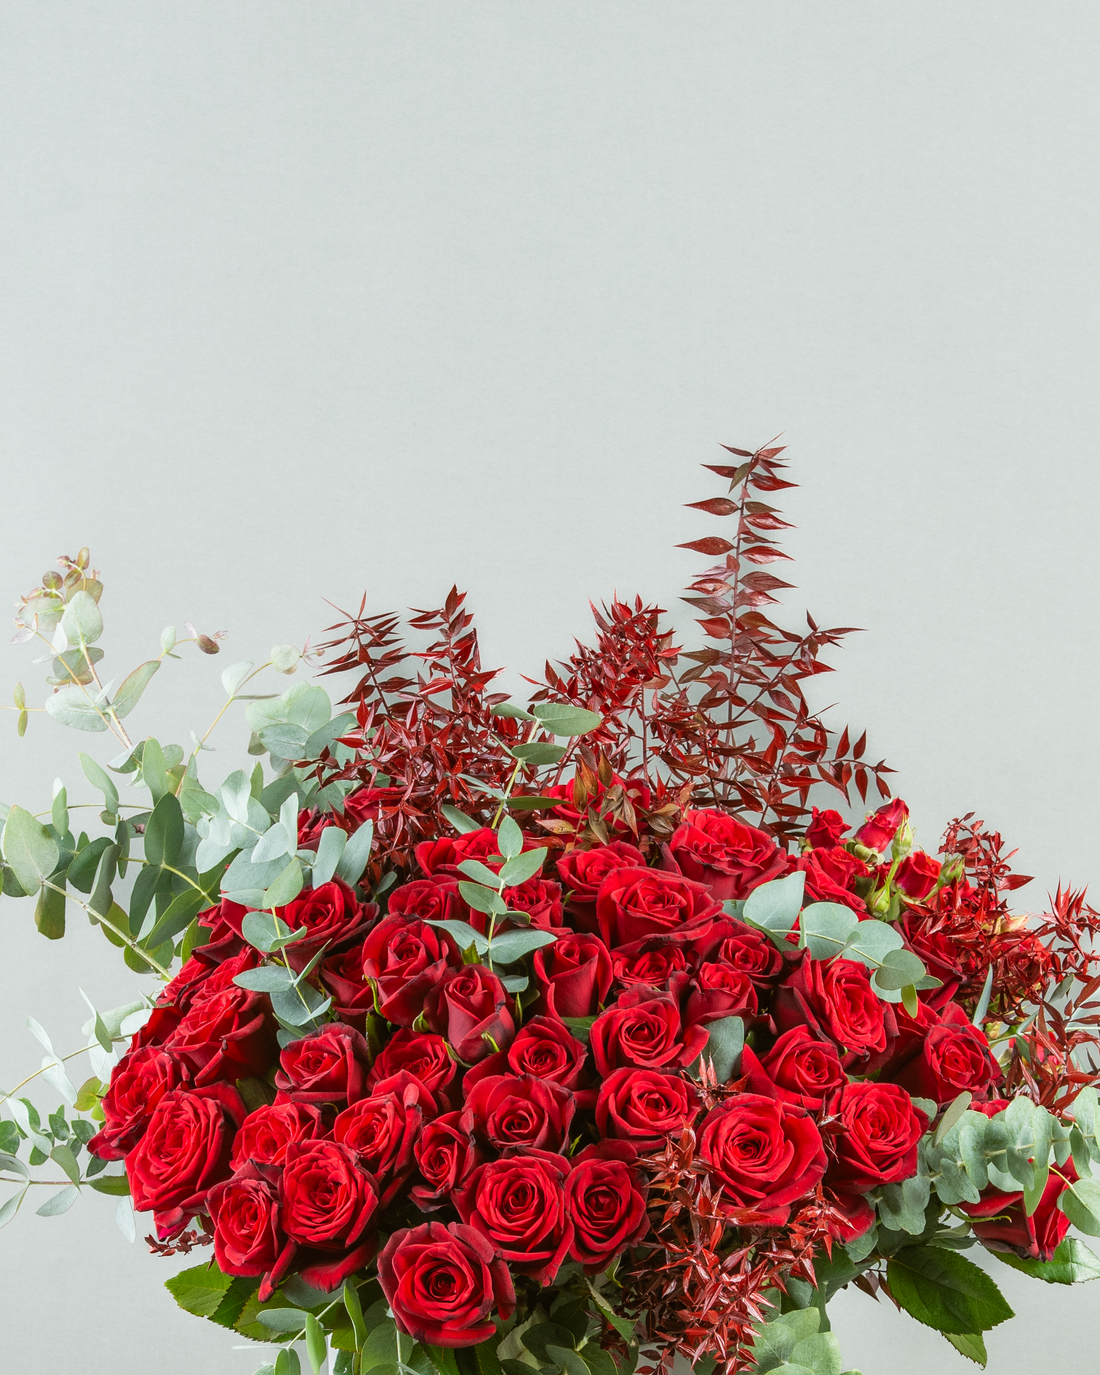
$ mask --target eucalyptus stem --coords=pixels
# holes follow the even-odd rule
[[[18,1091],[37,1077],[53,1066],[54,1061],[37,1070],[15,1085],[13,1089],[7,1092],[0,1091],[0,1102],[12,1099]],[[57,1057],[57,1062],[64,1063],[91,1049],[90,1044],[61,1057]]]
[[[90,916],[113,932],[137,955],[162,977],[165,982],[170,982],[172,974],[145,950],[141,948],[133,938],[122,930],[105,916],[95,911],[91,906],[69,892],[66,886],[59,886],[45,879],[42,885],[61,894],[81,908]]]

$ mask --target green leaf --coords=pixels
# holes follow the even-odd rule
[[[304,727],[288,722],[277,722],[265,727],[258,733],[261,743],[277,758],[293,760],[303,758],[309,734]]]
[[[476,882],[493,889],[498,889],[500,885],[498,875],[479,860],[462,860],[458,866],[460,871]]]
[[[300,1361],[296,1351],[291,1348],[284,1348],[279,1352],[274,1365],[274,1375],[301,1375]]]
[[[979,1027],[983,1024],[987,1013],[992,993],[993,986],[994,966],[991,964],[988,970],[979,999],[972,1018],[972,1024]]]
[[[504,816],[500,824],[497,841],[499,852],[506,860],[511,860],[521,855],[523,848],[523,834],[518,825],[511,817]]]
[[[460,833],[469,833],[476,830],[481,829],[481,823],[470,817],[450,804],[441,804],[440,810],[446,819]]]
[[[284,1334],[301,1332],[305,1328],[307,1312],[299,1308],[283,1307],[261,1310],[257,1316],[258,1321],[270,1331]]]
[[[760,885],[752,891],[745,903],[742,916],[750,924],[762,928],[782,947],[786,946],[785,937],[793,928],[801,907],[805,881],[805,872],[800,870],[785,877]]]
[[[494,705],[490,710],[491,716],[522,720],[530,722],[539,719],[531,713],[508,702],[504,702]]]
[[[508,909],[498,892],[481,884],[459,880],[459,893],[464,901],[475,910],[488,914],[503,915]]]
[[[506,932],[494,938],[488,947],[488,953],[494,963],[509,964],[521,958],[528,953],[556,941],[557,937],[555,933],[542,930],[529,929]]]
[[[142,779],[151,792],[154,802],[158,802],[170,792],[164,751],[157,740],[150,738],[143,742],[141,750],[141,763]]]
[[[520,795],[507,798],[507,808],[514,810],[532,810],[562,806],[562,798],[543,797],[531,795]]]
[[[322,886],[333,878],[347,841],[347,834],[335,825],[323,828],[318,841],[316,856],[311,872],[311,881],[314,888]]]
[[[368,820],[362,824],[348,840],[336,866],[336,876],[353,887],[361,879],[369,861],[373,840],[374,829],[373,822]]]
[[[6,1226],[15,1216],[27,1193],[27,1186],[22,1191],[11,1196],[0,1208],[0,1228]]]
[[[284,906],[294,900],[304,887],[304,875],[302,864],[295,854],[265,892],[263,906],[270,909]]]
[[[596,1019],[595,1015],[575,1018],[565,1017],[559,1018],[576,1039],[587,1045],[589,1043],[591,1027]]]
[[[541,1362],[545,1362],[548,1355],[547,1348],[548,1343],[567,1349],[574,1349],[574,1339],[572,1333],[561,1325],[551,1322],[535,1323],[525,1330],[522,1336],[523,1346]]]
[[[1067,1237],[1059,1246],[1050,1261],[1043,1262],[1027,1257],[1021,1257],[1014,1253],[997,1251],[991,1253],[1004,1263],[1025,1274],[1046,1282],[1066,1285],[1083,1282],[1100,1278],[1100,1259],[1079,1239]]]
[[[181,1272],[165,1281],[165,1286],[173,1296],[180,1307],[193,1315],[209,1318],[216,1312],[232,1282],[232,1277],[222,1274],[213,1262],[205,1263]]]
[[[506,887],[517,887],[541,871],[548,851],[544,847],[526,851],[513,858],[509,858],[500,870],[499,878]]]
[[[571,1348],[567,1348],[548,1342],[545,1347],[546,1353],[550,1360],[558,1366],[567,1375],[590,1375],[589,1370],[581,1356]]]
[[[574,737],[583,735],[598,728],[602,723],[603,718],[597,713],[570,705],[548,702],[533,704],[531,709],[544,729],[556,735]]]
[[[81,1172],[71,1148],[67,1144],[61,1143],[54,1146],[50,1153],[51,1157],[60,1167],[73,1184],[79,1184],[81,1179]]]
[[[804,1366],[816,1375],[842,1375],[842,1361],[839,1341],[831,1331],[817,1333],[805,1338],[796,1344],[791,1354],[791,1364]]]
[[[71,1184],[52,1196],[36,1210],[37,1216],[48,1217],[58,1216],[68,1211],[77,1200],[80,1191],[75,1185]]]
[[[80,590],[73,594],[66,606],[61,618],[60,624],[70,644],[93,644],[103,632],[103,619],[96,601],[87,591]]]
[[[537,742],[530,742],[516,745],[508,749],[507,753],[516,760],[533,766],[548,765],[558,762],[566,752],[566,748],[549,743]]]
[[[900,1306],[921,1322],[941,1332],[956,1334],[983,1332],[1015,1315],[989,1275],[957,1253],[928,1245],[905,1247],[889,1259],[887,1274],[891,1293]]]
[[[122,718],[129,714],[137,704],[151,679],[158,670],[160,665],[159,660],[151,660],[140,665],[126,677],[115,694],[112,704],[113,709],[117,717]]]
[[[70,685],[61,688],[46,700],[45,707],[47,713],[61,724],[76,729],[91,732],[103,732],[109,728],[105,710],[96,707],[93,700],[82,687]]]
[[[68,867],[67,880],[69,884],[86,894],[91,892],[101,857],[106,849],[111,845],[110,837],[100,837],[81,847]]]
[[[171,792],[165,792],[156,803],[147,822],[144,839],[145,858],[153,865],[175,865],[179,857],[184,837],[184,820],[179,801]]]
[[[917,983],[924,977],[927,971],[922,961],[911,951],[904,949],[894,949],[887,951],[873,977],[873,983],[876,989],[896,991]]]
[[[849,908],[838,903],[818,902],[807,906],[800,916],[801,944],[808,949],[812,959],[830,959],[844,952],[853,933],[859,924],[859,917]]]
[[[187,888],[176,896],[158,920],[144,942],[148,949],[152,949],[166,940],[171,940],[187,929],[199,911],[210,906],[209,900],[205,894],[192,888]]]
[[[302,938],[306,933],[305,926],[294,932],[281,919],[265,911],[252,911],[245,914],[242,923],[242,935],[249,944],[265,953],[280,949]]]
[[[307,1353],[314,1375],[319,1375],[322,1366],[327,1358],[327,1347],[324,1332],[316,1317],[311,1313],[306,1314],[306,1343]]]
[[[295,974],[283,966],[272,964],[244,971],[234,977],[233,982],[238,986],[249,990],[261,992],[272,992],[293,987],[295,982]]]
[[[1100,1182],[1092,1179],[1085,1179],[1069,1184],[1059,1197],[1058,1207],[1080,1231],[1092,1236],[1100,1236]]]
[[[362,1347],[367,1339],[367,1329],[364,1322],[363,1312],[357,1290],[354,1281],[350,1278],[345,1281],[342,1291],[342,1299],[353,1328],[357,1347]],[[393,1352],[396,1360],[396,1341]]]
[[[988,1361],[988,1357],[983,1337],[980,1333],[955,1334],[946,1332],[941,1334],[961,1354],[984,1368]]]
[[[64,892],[53,888],[43,886],[39,893],[36,905],[35,916],[36,927],[43,936],[52,940],[61,939],[65,933],[65,909],[66,901]]]
[[[302,1028],[322,1017],[333,1001],[308,983],[301,983],[290,989],[273,991],[270,995],[272,1008],[277,1018],[289,1027]]]
[[[130,1191],[128,1177],[124,1174],[114,1174],[112,1175],[101,1175],[89,1181],[91,1187],[96,1191],[106,1195],[115,1196],[129,1195]]]
[[[720,1018],[705,1025],[708,1036],[707,1046],[702,1053],[712,1061],[717,1081],[720,1085],[730,1082],[736,1075],[745,1041],[744,1021],[738,1016]]]
[[[468,924],[457,920],[449,919],[445,920],[429,920],[427,924],[437,927],[446,931],[454,938],[460,950],[466,950],[473,946],[479,954],[485,954],[489,947],[489,941],[487,937]]]

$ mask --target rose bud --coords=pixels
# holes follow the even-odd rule
[[[621,1141],[607,1141],[584,1148],[573,1160],[573,1167],[565,1183],[566,1212],[574,1228],[570,1256],[582,1264],[588,1274],[596,1274],[607,1268],[625,1249],[641,1240],[649,1230],[647,1211],[648,1183],[643,1172],[635,1166],[637,1154],[633,1146]]]
[[[430,1222],[393,1233],[378,1259],[378,1278],[399,1330],[422,1344],[449,1348],[470,1347],[489,1340],[497,1330],[491,1318],[494,1308],[505,1321],[515,1308],[515,1296],[509,1269],[492,1245],[473,1228],[455,1223]]]
[[[966,1090],[979,1097],[993,1084],[1000,1081],[1002,1072],[983,1031],[971,1025],[957,1004],[948,1004],[938,1022],[928,1030],[919,1054],[894,1078],[914,1096],[932,1099],[940,1104],[948,1103]]]
[[[895,885],[906,897],[915,902],[921,902],[932,892],[940,875],[942,867],[941,863],[922,851],[916,851],[905,857],[898,866],[894,879]]]
[[[558,857],[556,865],[559,878],[566,891],[566,905],[569,910],[572,924],[581,932],[594,933],[598,928],[596,916],[596,897],[601,884],[608,873],[615,869],[646,866],[642,851],[624,841],[614,841],[609,844],[589,850],[573,849]]]
[[[805,833],[806,839],[813,848],[825,847],[830,848],[838,845],[843,834],[848,828],[840,813],[833,809],[819,810],[815,805],[812,809],[812,820]]]
[[[279,1095],[277,1101],[290,1100],[303,1103],[346,1105],[364,1097],[370,1058],[363,1034],[343,1023],[328,1023],[308,1033],[301,1039],[286,1046],[280,1056],[281,1069],[275,1075],[275,1085]]]
[[[674,1072],[628,1068],[622,1068],[612,1072],[601,1084],[595,1110],[597,1128],[601,1136],[623,1139],[630,1142],[640,1151],[660,1150],[670,1138],[678,1136],[684,1126],[691,1122],[700,1106],[698,1094],[691,1084]]]
[[[104,1115],[104,1125],[88,1144],[89,1153],[105,1160],[121,1160],[138,1143],[145,1131],[154,1110],[167,1092],[190,1083],[190,1069],[175,1054],[156,1046],[147,1046],[124,1055],[111,1075],[109,1087],[101,1102]]]
[[[692,1063],[707,1044],[708,1033],[699,1026],[682,1027],[678,1005],[673,997],[642,988],[633,988],[623,994],[617,1004],[600,1015],[592,1025],[590,1033],[590,1048],[597,1071],[602,1077],[623,1066],[678,1069]]]
[[[436,1211],[466,1179],[474,1167],[483,1160],[463,1122],[469,1120],[465,1113],[455,1111],[426,1123],[414,1144],[414,1157],[424,1183],[412,1186],[411,1197],[422,1212]]]
[[[703,1024],[729,1016],[740,1016],[749,1021],[755,1018],[758,1006],[755,988],[750,978],[742,971],[719,962],[708,962],[701,965],[695,978],[689,988],[684,1014],[684,1021],[691,1025]]]
[[[895,798],[879,808],[872,814],[868,814],[866,820],[855,832],[855,840],[869,849],[883,854],[901,824],[908,816],[908,806],[899,798]]]
[[[1009,1252],[1048,1263],[1068,1232],[1070,1221],[1058,1208],[1058,1201],[1068,1184],[1078,1182],[1079,1176],[1071,1158],[1063,1165],[1058,1167],[1058,1173],[1051,1172],[1035,1212],[1029,1217],[1024,1206],[1022,1192],[1004,1193],[995,1189],[984,1191],[980,1203],[961,1202],[957,1206],[974,1220],[972,1228],[975,1235],[989,1250]]]
[[[466,1110],[472,1122],[475,1138],[498,1151],[520,1146],[555,1152],[565,1149],[575,1108],[572,1092],[558,1084],[528,1075],[516,1076],[500,1075],[480,1079],[467,1093]]]
[[[548,1015],[560,1017],[582,1017],[595,1014],[606,999],[611,986],[612,970],[609,952],[595,935],[564,932],[554,943],[536,950],[533,959],[534,978],[541,992],[540,1007]]]
[[[917,1143],[929,1124],[926,1115],[914,1106],[907,1091],[895,1084],[860,1082],[849,1084],[840,1092],[837,1109],[844,1131],[835,1140],[837,1158],[828,1175],[828,1184],[839,1194],[862,1194],[883,1184],[899,1182],[917,1173]]]
[[[443,1038],[433,1033],[418,1033],[405,1029],[396,1032],[377,1057],[368,1078],[368,1086],[372,1091],[377,1084],[402,1071],[406,1071],[431,1091],[440,1107],[447,1101],[449,1088],[455,1078],[458,1067]]]
[[[375,984],[380,1012],[389,1022],[402,1027],[411,1027],[422,1010],[427,996],[444,978],[450,970],[462,968],[462,958],[454,941],[443,931],[418,920],[390,916],[374,927],[363,945],[362,976]]]
[[[306,1283],[329,1293],[347,1277],[363,1266],[374,1255],[376,1240],[361,1240],[378,1207],[378,1189],[373,1176],[359,1165],[353,1152],[334,1140],[314,1140],[299,1141],[288,1148],[280,1183],[283,1228],[288,1237],[303,1246],[322,1251],[340,1253],[339,1260],[314,1263],[300,1271]]]
[[[450,973],[428,995],[424,1010],[425,1019],[433,1029],[445,1037],[460,1060],[472,1065],[493,1051],[506,1048],[514,1037],[515,1026],[508,1004],[509,998],[497,976],[480,965],[467,965]]]
[[[300,971],[324,945],[332,953],[346,945],[362,939],[379,914],[377,904],[359,904],[350,887],[341,880],[335,879],[306,893],[276,912],[293,932],[305,926],[306,935],[285,948],[285,956],[293,968]]]
[[[813,1113],[821,1110],[830,1096],[847,1082],[834,1043],[816,1038],[804,1024],[782,1034],[761,1061],[749,1045],[743,1049],[740,1073],[746,1078],[748,1090],[800,1105]]]
[[[264,1074],[277,1053],[276,1026],[267,996],[235,986],[197,999],[165,1044],[190,1065],[197,1086],[223,1079],[230,1081]]]
[[[841,1062],[846,1069],[869,1074],[888,1059],[897,1025],[893,1009],[879,998],[871,987],[868,968],[858,962],[841,958],[828,961],[810,959],[804,951],[794,968],[777,989],[772,1014],[777,1030],[783,1032],[804,1024],[815,1034],[832,1040],[841,1050]]]
[[[517,1273],[529,1276],[545,1287],[552,1283],[573,1242],[573,1229],[565,1208],[564,1183],[571,1166],[564,1156],[526,1149],[477,1166],[452,1198],[462,1220],[482,1233]]]
[[[720,909],[704,885],[671,873],[641,867],[614,870],[603,880],[597,898],[596,909],[600,935],[607,947],[613,950],[648,936],[672,933],[697,925],[719,913]]]
[[[214,1254],[219,1269],[226,1275],[256,1277],[274,1271],[289,1246],[279,1227],[278,1189],[249,1165],[229,1179],[216,1185],[207,1194],[206,1207],[214,1226]]]
[[[723,1189],[718,1206],[733,1218],[742,1209],[761,1222],[779,1226],[788,1220],[792,1204],[810,1192],[825,1174],[826,1152],[816,1125],[805,1110],[787,1102],[745,1092],[727,1099],[705,1117],[699,1137],[699,1156],[708,1164],[712,1180]]]
[[[126,1157],[126,1171],[136,1212],[154,1211],[157,1234],[164,1240],[180,1233],[193,1215],[203,1209],[209,1188],[228,1175],[233,1139],[245,1115],[244,1104],[237,1090],[222,1082],[199,1088],[178,1088],[165,1093],[154,1111],[143,1139]]]
[[[685,877],[704,884],[718,902],[746,897],[752,889],[782,875],[786,867],[786,855],[769,835],[742,822],[724,812],[715,809],[685,810],[683,821],[668,841],[666,867],[676,867]]]
[[[234,1141],[231,1168],[236,1171],[248,1164],[281,1166],[285,1161],[286,1150],[291,1143],[323,1135],[324,1130],[320,1111],[316,1106],[300,1103],[289,1102],[263,1106],[250,1113],[239,1130]]]

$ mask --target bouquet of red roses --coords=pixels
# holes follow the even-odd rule
[[[597,613],[598,642],[547,673],[527,708],[494,694],[460,593],[409,623],[430,641],[415,653],[398,638],[396,618],[351,615],[307,662],[357,678],[336,716],[322,686],[299,683],[277,696],[244,692],[260,670],[242,663],[222,674],[229,702],[244,700],[256,763],[207,792],[198,780],[200,752],[129,737],[121,723],[178,639],[112,689],[99,679],[100,585],[83,550],[24,600],[19,636],[45,638],[55,657],[47,713],[79,729],[114,732],[125,751],[107,767],[150,795],[127,809],[110,772],[82,753],[83,773],[102,794],[104,836],[74,835],[64,788],[45,822],[19,807],[5,809],[4,893],[36,896],[39,929],[57,938],[74,902],[158,989],[87,1024],[94,1076],[77,1089],[42,1029],[44,1076],[65,1102],[45,1122],[29,1100],[6,1095],[0,1170],[17,1185],[1,1220],[13,1217],[48,1157],[69,1180],[38,1212],[64,1212],[85,1189],[117,1196],[122,1230],[151,1213],[150,1248],[164,1255],[212,1244],[212,1257],[167,1281],[183,1308],[278,1348],[268,1372],[298,1371],[300,1341],[314,1370],[410,1375],[624,1375],[686,1355],[705,1368],[836,1375],[841,1363],[824,1305],[845,1284],[884,1294],[984,1365],[984,1332],[1012,1315],[991,1277],[961,1253],[976,1244],[1037,1278],[1063,1283],[1100,1276],[1100,1263],[1068,1227],[1100,1236],[1096,935],[1100,917],[1077,892],[1060,890],[1041,919],[1011,915],[1006,896],[1028,879],[1012,873],[1000,837],[969,816],[953,822],[936,857],[915,847],[907,810],[848,730],[831,734],[802,692],[843,630],[784,631],[763,613],[785,583],[758,568],[781,557],[771,534],[784,524],[761,496],[789,486],[774,448],[716,467],[730,494],[694,505],[737,522],[733,541],[711,535],[687,546],[719,560],[689,588],[707,644],[684,652],[652,607],[616,602]],[[872,783],[886,801],[857,827],[809,800],[816,787],[865,798]],[[304,654],[278,645],[269,666],[292,673]],[[191,632],[200,651],[218,652],[218,638]]]

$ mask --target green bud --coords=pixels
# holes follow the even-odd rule
[[[894,860],[900,860],[909,854],[913,845],[914,833],[907,817],[902,822],[895,834],[892,844],[891,855]]]

